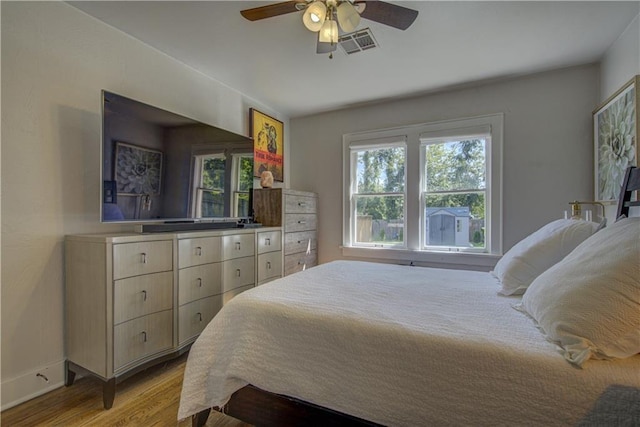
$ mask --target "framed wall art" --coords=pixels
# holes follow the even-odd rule
[[[638,92],[640,84],[640,75],[636,75],[593,112],[594,139],[594,178],[595,200],[614,203],[619,195],[626,168],[631,165],[638,165],[638,137],[640,133],[640,109]]]
[[[250,111],[250,124],[251,136],[254,142],[254,177],[260,177],[263,171],[267,171],[271,172],[275,181],[283,182],[284,149],[283,128],[283,122],[273,118],[253,108]]]
[[[116,142],[116,158],[114,174],[117,184],[117,193],[127,195],[159,195],[161,190],[161,182],[163,162],[163,153],[160,151],[120,142]]]

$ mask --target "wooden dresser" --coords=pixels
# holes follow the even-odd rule
[[[269,189],[254,189],[253,205],[256,221],[265,226],[283,227],[284,275],[288,275],[317,265],[317,197],[316,193],[277,188]]]
[[[113,404],[116,383],[132,374],[160,361],[174,357],[184,352],[226,302],[236,295],[257,285],[282,276],[281,230],[277,227],[172,233],[140,234],[132,233],[81,235],[66,236],[65,244],[65,308],[67,368],[66,385],[72,385],[76,372],[92,374],[104,381],[103,394],[104,408],[109,409]]]

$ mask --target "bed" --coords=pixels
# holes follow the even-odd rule
[[[616,393],[636,393],[640,388],[640,353],[639,218],[626,218],[600,231],[594,229],[581,238],[575,228],[592,226],[561,219],[526,239],[528,244],[514,246],[515,255],[502,257],[507,265],[493,273],[404,266],[354,261],[334,261],[263,285],[237,296],[219,312],[192,346],[186,366],[178,418],[192,417],[193,425],[203,425],[211,407],[253,424],[266,425],[503,425],[574,425],[600,415],[592,410],[616,406]],[[509,265],[525,280],[530,275],[528,288],[504,291]],[[569,316],[575,307],[577,320],[553,319],[558,312]],[[550,260],[553,245],[565,252]],[[517,264],[539,257],[541,262],[526,262],[528,271]],[[601,302],[619,299],[613,309]],[[584,330],[587,338],[576,336],[575,328]],[[613,411],[613,418],[629,416],[629,409],[621,415]],[[568,239],[576,240],[567,250]]]

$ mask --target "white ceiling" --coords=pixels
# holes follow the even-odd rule
[[[494,79],[599,61],[605,51],[639,13],[640,1],[570,1],[566,2],[482,1],[404,1],[395,3],[420,11],[417,20],[408,30],[403,31],[363,19],[359,28],[370,27],[380,47],[348,56],[338,49],[333,58],[315,53],[316,34],[306,30],[301,21],[301,12],[251,22],[241,17],[240,10],[275,3],[255,1],[83,1],[70,4],[289,117],[296,117],[380,100],[414,95],[490,79]]]

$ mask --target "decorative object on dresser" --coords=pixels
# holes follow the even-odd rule
[[[112,407],[115,396],[116,383],[154,364],[176,357],[185,352],[223,305],[236,295],[255,286],[257,280],[263,282],[282,276],[281,230],[273,228],[260,228],[145,234],[128,233],[67,236],[65,244],[66,281],[65,290],[66,353],[66,386],[72,385],[77,372],[95,375],[103,381],[103,402],[106,410]]]
[[[254,189],[253,204],[256,221],[266,226],[283,227],[284,271],[285,276],[317,265],[317,197],[316,193],[278,188],[269,189]]]
[[[273,178],[273,174],[269,171],[263,171],[260,175],[260,184],[262,188],[272,188],[273,186],[274,179]]]

